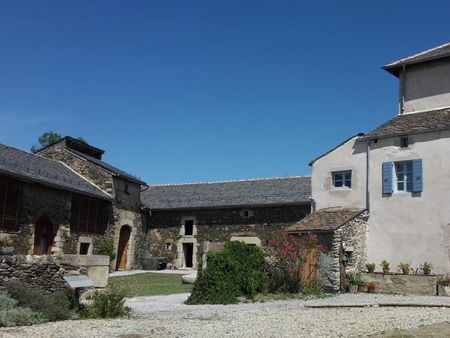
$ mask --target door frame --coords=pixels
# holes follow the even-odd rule
[[[129,266],[130,256],[129,258],[131,240],[132,234],[132,228],[129,224],[125,224],[120,227],[117,245],[116,255],[115,270],[118,271],[128,270]],[[123,242],[123,233],[126,228],[128,231],[128,237],[125,244]],[[122,261],[125,260],[125,262]]]

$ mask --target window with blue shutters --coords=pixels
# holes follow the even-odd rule
[[[394,192],[413,192],[415,193],[422,192],[423,186],[422,159],[416,159],[414,160],[391,162],[385,162],[382,166],[382,188],[383,194],[390,194]]]

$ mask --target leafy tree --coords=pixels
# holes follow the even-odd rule
[[[38,139],[38,145],[35,145],[31,147],[31,152],[35,153],[47,146],[60,140],[62,137],[61,135],[55,132],[51,131],[42,134]]]

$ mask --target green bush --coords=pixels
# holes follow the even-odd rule
[[[13,308],[18,304],[18,301],[14,299],[9,297],[8,295],[4,293],[0,293],[0,310],[5,310]]]
[[[109,238],[111,239],[104,239],[100,241],[95,245],[94,250],[94,254],[99,255],[106,255],[110,257],[110,261],[113,261],[116,257],[116,251],[115,251],[113,239]]]
[[[264,259],[263,254],[259,248],[240,242],[225,242],[224,252],[220,253],[207,253],[207,266],[205,270],[200,271],[192,292],[187,302],[189,304],[228,304],[237,302],[237,298],[243,296],[249,299],[254,298],[256,294],[267,291],[267,279],[264,267]]]
[[[22,307],[27,307],[42,314],[46,319],[50,321],[65,320],[71,318],[74,313],[75,303],[73,296],[70,295],[69,291],[60,291],[50,294],[43,294],[43,292],[28,285],[22,282],[11,282],[6,284],[8,294],[18,301],[18,305]]]
[[[33,325],[33,324],[45,322],[45,318],[40,314],[35,312],[28,308],[22,308],[17,306],[18,301],[10,297],[4,293],[0,293],[0,327],[6,327],[26,325]]]
[[[113,318],[125,315],[129,312],[128,308],[124,306],[125,299],[127,294],[127,290],[123,287],[114,286],[110,286],[104,291],[96,291],[91,298],[92,304],[85,309],[82,313],[82,317],[93,318]]]
[[[16,307],[6,309],[0,309],[0,327],[8,327],[28,325],[32,325],[45,322],[46,321],[45,317],[41,314],[34,311],[28,308]]]

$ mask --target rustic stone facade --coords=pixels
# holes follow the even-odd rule
[[[131,228],[131,234],[127,248],[126,269],[132,269],[140,266],[141,258],[143,254],[136,243],[142,240],[144,226],[145,216],[141,210],[140,197],[140,185],[118,176],[113,173],[109,170],[80,156],[75,152],[65,146],[65,142],[59,142],[42,150],[39,155],[62,162],[87,179],[97,186],[113,196],[111,216],[107,230],[101,238],[112,238],[114,242],[114,247],[118,249],[120,232],[121,228],[125,226]],[[75,235],[71,241],[71,249],[75,246],[78,241]],[[90,234],[96,242],[99,236]],[[111,263],[113,268],[117,265],[115,260]]]
[[[364,212],[344,224],[333,232],[319,236],[319,240],[324,243],[325,251],[320,255],[319,262],[319,270],[321,283],[324,289],[336,292],[340,291],[342,274],[345,272],[355,271],[357,272],[363,269],[365,263],[366,253],[367,227],[367,223],[369,215],[367,211]],[[345,254],[348,260],[345,271],[342,268],[342,258]]]
[[[290,206],[274,206],[239,208],[211,209],[171,210],[152,211],[148,227],[145,248],[148,256],[161,257],[166,257],[170,266],[181,268],[186,267],[186,262],[183,262],[183,244],[193,244],[193,268],[197,267],[203,254],[210,245],[234,239],[243,240],[247,238],[251,240],[259,239],[258,243],[265,246],[275,233],[282,230],[298,221],[310,212],[310,205],[292,205]],[[192,235],[185,235],[185,222],[192,220]]]

